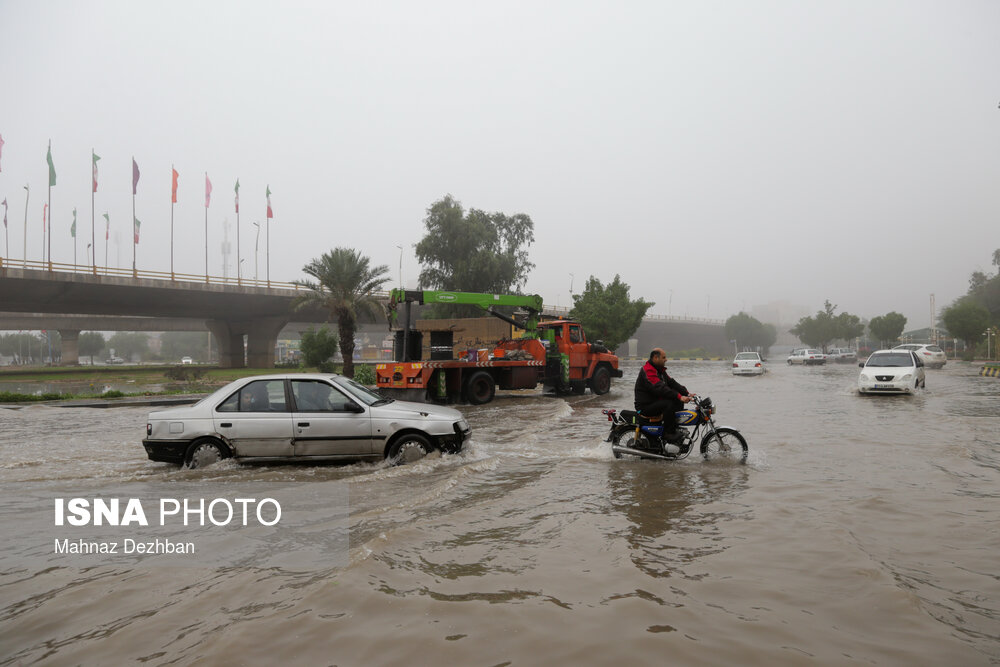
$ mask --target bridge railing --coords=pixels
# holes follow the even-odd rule
[[[272,289],[286,289],[294,291],[305,291],[309,289],[295,283],[244,277],[217,276],[125,268],[13,259],[0,257],[0,270],[7,268],[15,268],[64,273],[79,273],[127,278],[164,280],[174,282],[181,282],[248,287],[262,287]],[[682,316],[646,315],[643,320],[675,322],[688,322],[719,325],[723,325],[725,320]],[[568,317],[571,308],[567,307],[544,305],[543,310],[544,314]],[[379,299],[388,300],[390,291],[379,291],[374,294]]]

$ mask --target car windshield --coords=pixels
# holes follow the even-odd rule
[[[885,354],[878,354],[872,355],[866,363],[866,367],[912,367],[914,364],[910,355],[906,353],[887,353]]]
[[[942,349],[938,346],[934,345],[930,345],[926,347],[927,351],[938,353],[938,352],[942,352]]]
[[[739,360],[757,360],[758,357],[757,353],[744,352],[746,353],[741,353],[737,354],[736,359]]]
[[[814,355],[822,353],[817,349],[809,349],[807,350],[806,350],[805,354]]]
[[[383,397],[376,392],[353,380],[340,376],[332,378],[334,382],[362,402],[367,406],[380,405],[392,402],[394,399]]]

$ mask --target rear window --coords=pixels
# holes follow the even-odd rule
[[[736,359],[739,360],[758,360],[759,358],[758,353],[747,352],[737,354]]]
[[[909,353],[887,353],[872,355],[866,363],[866,367],[912,367],[914,363]]]
[[[941,352],[943,351],[939,346],[933,345],[928,345],[926,349],[929,351],[937,353],[937,352]]]

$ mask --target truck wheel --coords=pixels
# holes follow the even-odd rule
[[[595,371],[590,381],[590,385],[592,392],[596,395],[602,395],[610,392],[611,382],[611,376],[610,372],[606,366],[599,366]]]
[[[573,394],[580,395],[585,394],[587,386],[586,382],[581,380],[582,381],[571,381],[571,391]]]
[[[495,393],[495,383],[491,375],[485,371],[478,371],[469,377],[466,383],[466,400],[473,405],[478,405],[488,403],[493,400]]]

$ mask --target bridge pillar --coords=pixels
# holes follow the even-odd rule
[[[237,323],[224,320],[208,320],[205,324],[215,338],[219,348],[219,366],[225,368],[241,368],[246,366],[244,359],[243,332],[242,328],[233,325]]]
[[[275,349],[278,335],[288,322],[289,317],[276,317],[262,318],[249,323],[247,347],[247,362],[249,367],[258,368],[273,368],[275,364]]]
[[[272,368],[275,362],[274,351],[279,333],[289,321],[287,315],[249,320],[208,320],[206,325],[215,337],[220,347],[220,366],[226,368]],[[247,335],[246,356],[244,361],[243,335]]]
[[[61,339],[61,365],[79,365],[78,341],[80,332],[79,330],[58,329]]]

